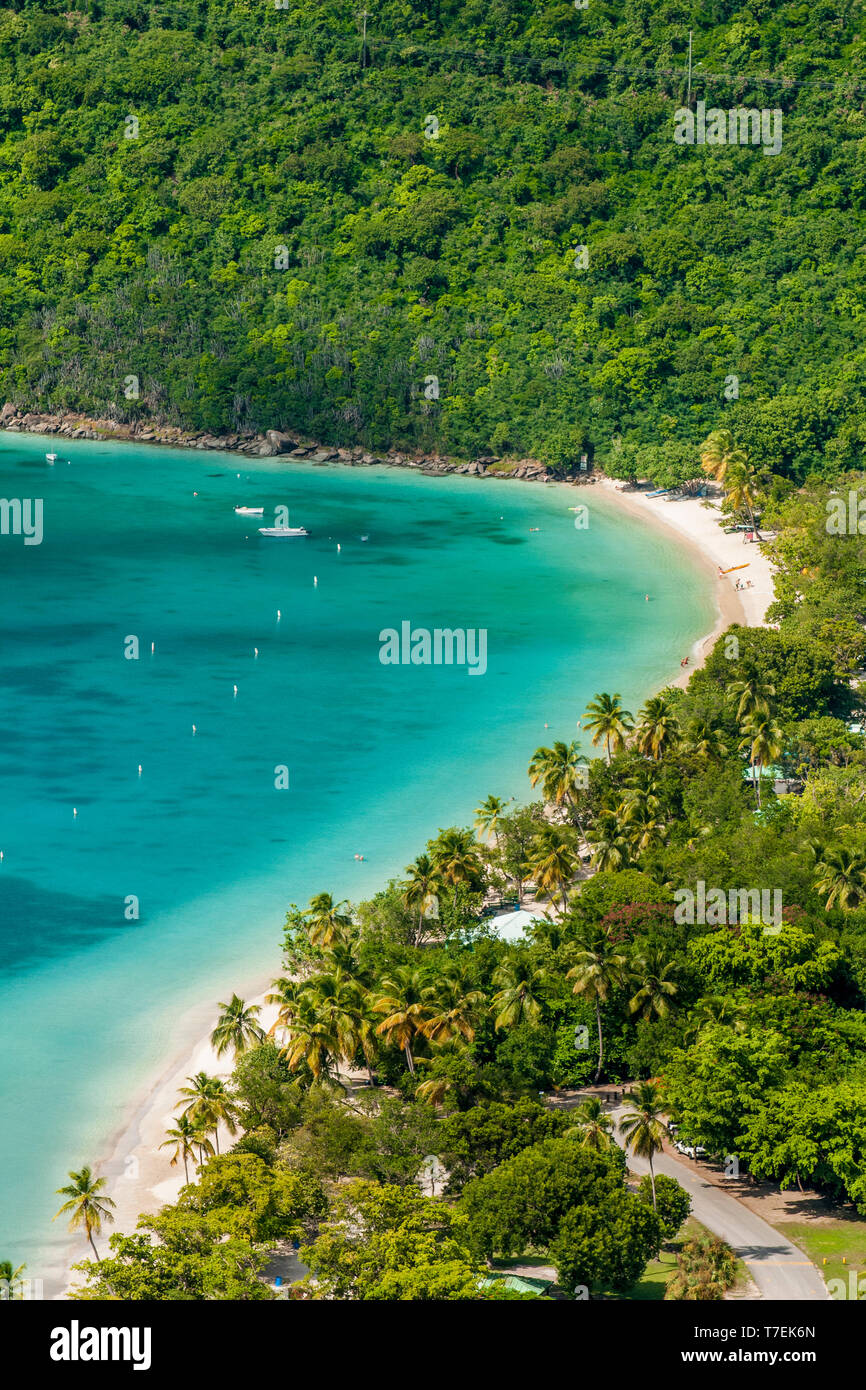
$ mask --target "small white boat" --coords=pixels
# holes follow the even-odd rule
[[[56,463],[58,455],[55,453],[46,453],[45,457],[46,461],[50,466]]]
[[[273,527],[271,528],[258,528],[258,533],[263,536],[271,538],[285,538],[304,537],[310,534],[304,527]]]
[[[264,509],[263,507],[234,506],[234,510],[235,514],[245,516],[259,516],[263,515]]]

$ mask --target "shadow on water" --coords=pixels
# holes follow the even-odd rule
[[[35,960],[43,962],[104,941],[107,932],[127,931],[143,925],[143,921],[127,921],[123,914],[123,899],[117,896],[84,897],[43,889],[30,880],[3,875],[0,879],[0,922],[3,926],[3,956],[0,973],[16,973]]]

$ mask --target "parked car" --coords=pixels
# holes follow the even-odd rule
[[[675,1141],[675,1147],[679,1153],[692,1159],[707,1155],[707,1150],[702,1145],[695,1145],[682,1141]]]

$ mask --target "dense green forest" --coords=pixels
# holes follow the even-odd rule
[[[713,1],[702,5],[511,0],[379,4],[363,19],[345,0],[32,0],[0,9],[0,383],[7,399],[32,408],[75,409],[218,430],[293,428],[330,443],[430,447],[460,455],[530,453],[567,468],[580,456],[698,443],[713,428],[730,427],[756,467],[798,481],[811,472],[858,465],[866,432],[859,328],[866,312],[866,186],[860,5]],[[782,112],[782,150],[771,158],[759,147],[677,145],[674,112],[688,97],[688,31],[693,31],[691,100]]]

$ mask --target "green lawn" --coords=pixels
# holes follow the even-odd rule
[[[775,1223],[778,1229],[801,1248],[816,1265],[826,1281],[838,1279],[844,1280],[844,1290],[831,1290],[831,1295],[840,1300],[849,1298],[851,1286],[850,1277],[854,1270],[859,1284],[858,1298],[866,1299],[866,1220],[841,1220],[826,1224],[808,1223]]]
[[[618,1296],[622,1301],[663,1301],[667,1284],[676,1272],[677,1266],[676,1256],[685,1241],[698,1236],[707,1236],[712,1234],[693,1217],[689,1217],[677,1238],[661,1251],[659,1258],[650,1263],[639,1280],[625,1293]],[[738,1260],[735,1290],[749,1276],[745,1266]]]

